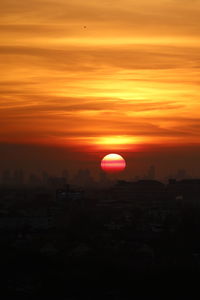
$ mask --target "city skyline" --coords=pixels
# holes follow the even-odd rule
[[[133,174],[130,176],[124,176],[124,174],[118,173],[107,172],[103,170],[99,170],[99,173],[94,175],[89,169],[82,169],[74,170],[74,172],[70,172],[70,170],[65,169],[55,172],[51,172],[46,170],[33,172],[33,170],[28,171],[23,169],[5,169],[0,171],[0,186],[15,187],[17,186],[22,187],[27,185],[56,187],[68,185],[72,184],[77,187],[80,186],[88,188],[101,188],[105,185],[112,185],[117,182],[124,181],[134,182],[145,181],[158,181],[162,182],[166,184],[172,180],[200,180],[192,176],[184,169],[178,169],[173,173],[167,174],[163,177],[158,176],[159,172],[154,165],[150,165],[147,169],[142,171],[138,174]]]

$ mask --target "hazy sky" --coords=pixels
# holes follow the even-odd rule
[[[62,146],[66,149],[66,153],[77,152],[89,153],[94,152],[122,152],[134,153],[142,150],[148,153],[154,147],[187,149],[191,147],[187,152],[188,161],[192,161],[193,153],[199,153],[200,117],[200,0],[194,0],[100,0],[1,0],[0,9],[0,34],[1,38],[0,57],[1,78],[0,83],[0,144],[4,145],[13,144]]]

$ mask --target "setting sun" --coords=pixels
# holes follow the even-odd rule
[[[105,156],[104,157],[101,162],[101,167],[105,172],[112,173],[120,172],[124,170],[126,166],[126,163],[124,159],[121,155],[113,153],[112,153]]]

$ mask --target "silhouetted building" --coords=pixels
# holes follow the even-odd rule
[[[178,199],[182,199],[184,201],[188,201],[192,202],[195,201],[199,202],[199,206],[200,205],[200,201],[199,197],[200,193],[200,179],[185,179],[178,181],[175,179],[170,179],[168,184],[167,187],[167,192],[171,194],[174,198]]]
[[[13,183],[17,185],[22,185],[24,182],[24,175],[22,170],[20,169],[16,169],[18,170],[15,170],[13,179]]]
[[[187,173],[185,169],[180,169],[177,171],[176,178],[177,180],[181,180],[186,178],[187,177]]]
[[[41,185],[41,181],[39,177],[35,174],[31,173],[33,174],[30,174],[29,180],[29,184],[33,186],[36,186]]]
[[[155,170],[155,166],[151,165],[153,166],[148,167],[150,168],[148,169],[146,174],[142,176],[142,179],[145,180],[154,180],[155,179],[155,175],[156,171]],[[137,177],[136,178],[137,180]],[[138,179],[139,181],[139,178]]]
[[[151,165],[148,171],[147,176],[149,180],[154,180],[155,178],[156,171],[155,170],[155,166],[152,165],[152,167]]]
[[[171,174],[167,177],[166,178],[167,180],[171,180],[173,178],[177,180],[182,180],[188,178],[189,180],[190,176],[186,173],[188,172],[184,169],[178,169],[176,173],[175,174]]]
[[[105,187],[110,185],[111,183],[111,182],[108,178],[106,173],[102,171],[100,171],[99,176],[99,183],[101,187]]]
[[[73,183],[78,186],[83,187],[87,187],[92,186],[94,185],[94,181],[91,175],[89,170],[87,169],[80,169],[75,176],[73,180]]]
[[[43,185],[47,185],[48,184],[48,180],[49,176],[47,172],[45,171],[43,171],[42,174],[42,181]]]
[[[54,188],[61,188],[65,186],[66,184],[66,179],[63,177],[58,177],[54,176],[56,177],[49,177],[48,180],[48,186]]]
[[[68,169],[67,171],[66,169],[62,171],[62,177],[65,178],[67,184],[69,182],[69,178]]]
[[[61,189],[57,189],[56,192],[56,200],[62,202],[71,207],[76,207],[80,208],[83,206],[83,202],[84,194],[83,190],[75,188],[70,187],[72,186],[66,185],[66,187]]]
[[[10,185],[12,183],[12,179],[11,172],[10,170],[4,170],[2,173],[2,184],[5,185]]]
[[[162,183],[158,181],[154,180],[140,180],[136,182],[132,182],[124,181],[121,180],[111,189],[110,193],[113,200],[116,200],[135,201],[135,203],[138,201],[144,200],[144,201],[152,199],[153,200],[161,199],[163,197],[165,190],[165,185]]]

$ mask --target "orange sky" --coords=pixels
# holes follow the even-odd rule
[[[200,0],[180,0],[100,0],[1,0],[0,33],[1,37],[0,56],[1,79],[0,84],[0,143],[47,144],[70,146],[78,149],[117,150],[133,151],[143,145],[144,148],[151,144],[176,145],[198,144],[200,132],[200,25]]]

